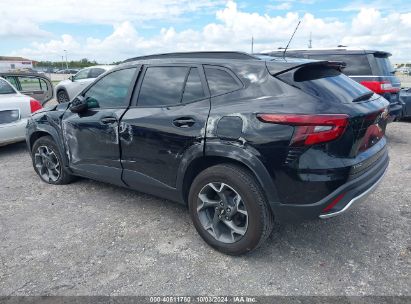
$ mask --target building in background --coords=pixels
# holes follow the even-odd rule
[[[0,72],[17,71],[23,71],[32,70],[35,63],[35,61],[21,57],[0,56]]]

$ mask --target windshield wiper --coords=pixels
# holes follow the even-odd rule
[[[369,92],[365,93],[353,99],[352,102],[358,102],[367,100],[371,97],[372,97],[374,93],[372,92]]]

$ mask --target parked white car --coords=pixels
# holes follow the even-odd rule
[[[61,81],[55,88],[57,102],[61,103],[70,101],[72,99],[78,94],[89,84],[95,80],[99,76],[105,72],[113,68],[115,66],[105,65],[101,65],[99,66],[92,66],[81,70],[76,74],[74,76],[70,76],[69,79]]]
[[[27,124],[27,120],[32,113],[42,108],[41,103],[29,96],[20,93],[6,80],[0,77],[0,146],[22,141],[25,141],[25,129]]]

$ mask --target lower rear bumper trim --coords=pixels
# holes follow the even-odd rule
[[[324,219],[325,219],[337,216],[345,212],[355,203],[359,201],[364,200],[367,196],[373,192],[385,176],[387,169],[385,169],[385,170],[381,177],[369,188],[365,191],[359,195],[350,200],[343,209],[340,210],[335,212],[324,214],[319,215],[319,218]]]

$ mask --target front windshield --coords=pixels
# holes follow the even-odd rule
[[[14,94],[16,93],[12,86],[5,81],[6,80],[0,79],[0,94]]]

